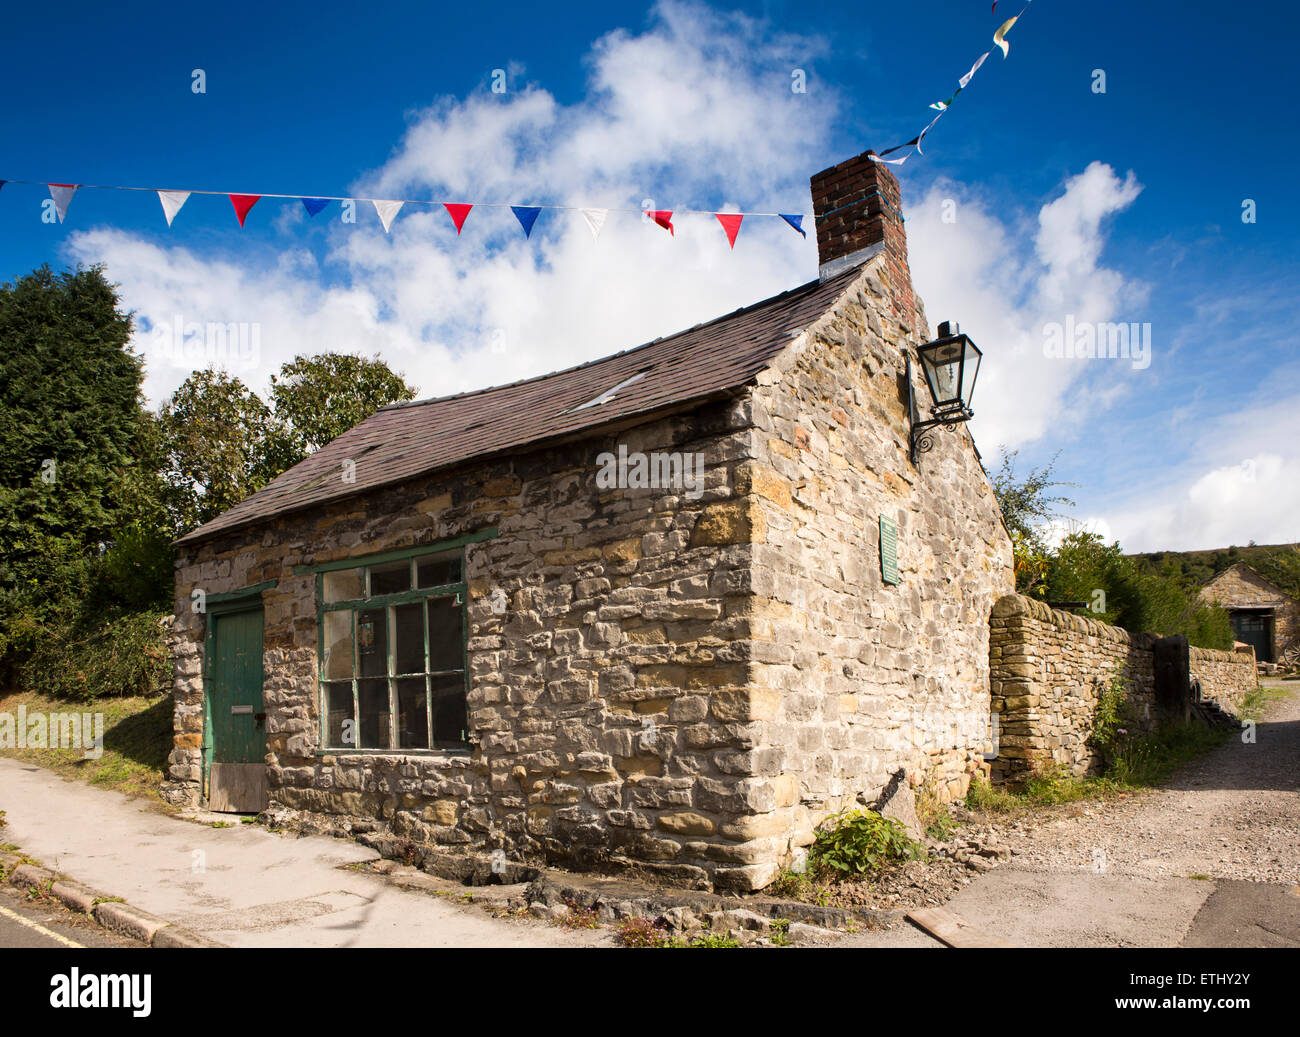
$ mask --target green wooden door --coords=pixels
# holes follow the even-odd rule
[[[266,807],[265,755],[266,751],[262,661],[263,639],[263,613],[260,607],[213,615],[208,693],[208,714],[210,747],[209,808],[237,812],[258,812]]]

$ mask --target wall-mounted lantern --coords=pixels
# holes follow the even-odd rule
[[[912,378],[912,360],[907,357],[906,368],[910,424],[910,446],[912,463],[916,464],[919,455],[934,447],[933,430],[937,427],[954,427],[974,416],[970,404],[982,354],[955,322],[942,322],[938,328],[938,338],[917,348],[923,374],[935,404],[930,409],[932,418],[920,421]]]

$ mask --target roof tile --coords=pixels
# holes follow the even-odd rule
[[[705,398],[748,383],[800,331],[822,315],[861,270],[854,268],[827,280],[813,282],[677,334],[583,365],[527,380],[446,397],[398,404],[383,408],[220,515],[179,539],[188,543],[294,511],[359,494],[469,460],[568,436],[624,419]],[[580,407],[639,373],[642,377],[596,406]],[[338,476],[345,461],[355,462],[355,482],[346,483]]]

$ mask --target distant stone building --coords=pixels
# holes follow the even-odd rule
[[[1236,640],[1253,646],[1257,661],[1265,663],[1281,663],[1288,648],[1294,648],[1296,640],[1300,638],[1300,603],[1273,584],[1244,562],[1238,562],[1214,577],[1200,592],[1204,600],[1222,606],[1229,614]]]
[[[831,812],[873,800],[901,768],[945,798],[962,796],[989,749],[989,616],[994,602],[1014,589],[1011,543],[966,427],[940,433],[918,467],[910,461],[905,360],[931,335],[911,285],[897,180],[865,154],[812,177],[821,276],[800,287],[679,334],[556,374],[456,396],[388,406],[180,542],[176,574],[175,731],[168,796],[221,809],[296,812],[344,831],[384,831],[431,846],[598,867],[636,866],[679,882],[733,889],[761,888],[813,841],[813,828]],[[889,527],[889,565],[882,564],[882,527]]]

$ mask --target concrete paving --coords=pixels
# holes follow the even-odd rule
[[[209,938],[231,946],[320,947],[554,947],[607,945],[611,937],[601,930],[572,932],[536,921],[493,918],[478,907],[392,887],[384,878],[343,867],[377,858],[375,851],[344,840],[275,834],[232,817],[233,828],[215,828],[168,816],[139,800],[65,780],[30,763],[0,757],[0,808],[7,812],[4,838],[53,870]]]
[[[1300,947],[1300,888],[1235,880],[1220,881],[1197,914],[1182,945],[1186,947]]]

